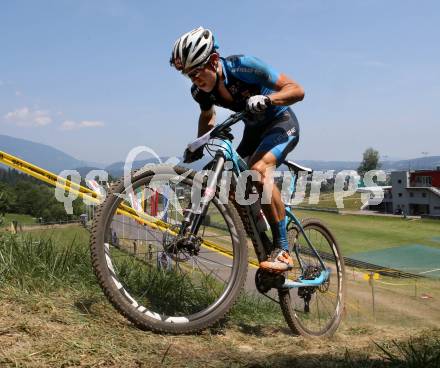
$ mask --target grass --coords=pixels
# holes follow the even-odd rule
[[[338,208],[334,198],[334,192],[330,193],[320,193],[319,200],[317,204],[310,204],[310,197],[305,197],[303,201],[297,205],[302,207],[325,208],[331,208],[333,209]],[[354,193],[353,195],[349,196],[343,198],[344,210],[358,210],[362,207],[361,194],[359,193]]]
[[[339,332],[334,339],[312,340],[292,336],[285,328],[261,323],[230,324],[225,328],[213,328],[196,335],[183,336],[159,335],[136,329],[110,307],[103,297],[70,288],[49,292],[37,291],[29,294],[17,289],[3,287],[0,308],[1,315],[0,324],[0,366],[11,367],[68,367],[72,366],[93,367],[103,366],[122,367],[285,367],[439,367],[434,364],[438,349],[438,333],[434,331],[424,334],[414,331],[412,336],[397,336],[396,330],[386,330],[376,326],[355,335]],[[426,365],[413,365],[413,361],[426,363]],[[372,329],[375,333],[373,342],[370,334]],[[382,351],[382,346],[391,356]]]
[[[0,233],[0,278],[1,282],[26,291],[43,290],[50,291],[65,285],[85,287],[94,283],[94,278],[91,272],[90,256],[84,243],[77,242],[72,230],[72,235],[64,237],[62,241],[57,241],[56,237],[37,237],[27,234],[16,236],[5,233]],[[84,236],[84,229],[75,229],[79,236]]]
[[[29,292],[38,291],[51,291],[66,285],[74,288],[96,290],[98,288],[95,277],[92,272],[88,244],[88,232],[77,225],[62,229],[36,230],[17,237],[8,233],[0,233],[0,281],[9,285]],[[160,300],[175,300],[171,293],[184,290],[182,286],[189,282],[188,278],[182,277],[177,278],[176,274],[172,272],[152,271],[146,272],[147,266],[142,262],[134,261],[132,257],[116,257],[119,273],[129,286],[132,292],[143,294],[146,288]],[[255,319],[259,316],[263,317],[268,321],[281,321],[280,313],[272,319],[273,311],[279,312],[278,308],[274,308],[272,303],[254,295],[244,294],[234,308],[229,319],[233,321],[242,320],[245,315]],[[200,293],[200,289],[188,287],[191,293],[187,295],[181,295],[181,302],[187,306],[209,303],[209,293]],[[168,307],[170,314],[175,306],[161,303],[161,307]],[[214,286],[210,285],[203,290],[212,290]],[[212,280],[200,280],[205,283],[212,283]],[[159,300],[150,300],[150,303],[159,303]]]
[[[33,238],[43,241],[49,241],[60,246],[66,246],[74,243],[75,247],[83,249],[87,254],[89,256],[88,244],[89,240],[89,233],[85,228],[81,227],[76,224],[71,224],[73,225],[68,225],[62,228],[42,229],[37,229],[30,231],[26,233]]]
[[[435,237],[440,237],[440,221],[436,220],[422,219],[405,219],[397,217],[346,215],[318,211],[294,210],[295,215],[302,219],[307,218],[317,218],[323,221],[330,229],[334,234],[340,245],[345,256],[359,252],[382,249],[401,246],[409,244],[421,244],[430,246],[440,248],[440,242],[432,240]],[[224,220],[212,215],[211,220],[212,222]]]
[[[407,328],[391,327],[374,324],[362,327],[342,327],[333,340],[312,340],[292,336],[286,325],[276,304],[248,294],[241,297],[224,322],[197,335],[183,336],[158,335],[135,328],[109,305],[98,286],[91,270],[87,232],[79,227],[72,226],[64,229],[40,230],[16,237],[0,232],[0,280],[1,284],[0,305],[0,366],[54,367],[65,366],[90,366],[156,367],[161,365],[173,367],[279,367],[290,366],[313,367],[414,367],[419,366],[436,367],[440,344],[439,331],[435,330],[422,334],[414,329],[411,337]],[[370,337],[374,331],[374,344]]]
[[[437,330],[435,333],[425,334],[416,338],[412,337],[407,341],[401,342],[394,340],[387,344],[380,344],[376,343],[376,345],[381,351],[381,358],[392,367],[440,367],[440,335]]]
[[[390,217],[367,216],[353,215],[345,215],[303,210],[296,210],[295,213],[299,218],[317,218],[325,222],[334,234],[340,245],[345,256],[359,252],[382,249],[410,244],[422,244],[434,247],[440,248],[440,243],[432,240],[433,237],[440,235],[440,222],[435,220],[424,220],[426,219],[413,220]]]
[[[432,240],[435,237],[440,237],[440,221],[436,220],[422,219],[404,219],[399,217],[371,216],[351,215],[347,214],[342,215],[317,211],[297,210],[293,210],[298,217],[303,218],[311,217],[320,219],[326,223],[332,231],[341,246],[345,256],[359,252],[382,249],[401,246],[409,244],[420,244],[440,248],[440,242]],[[308,205],[308,198],[298,206],[324,208],[336,208],[333,193],[322,193],[318,205]],[[354,195],[344,198],[345,209],[359,209],[361,205],[361,193],[355,193]],[[220,214],[212,210],[211,217],[211,222],[225,223]]]
[[[10,226],[10,224],[13,220],[18,221],[19,224],[24,225],[36,224],[35,218],[29,215],[6,213],[3,219],[3,226]]]

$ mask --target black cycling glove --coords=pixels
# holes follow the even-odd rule
[[[203,149],[205,147],[201,147],[196,150],[197,151],[192,152],[187,148],[184,153],[183,158],[183,162],[186,163],[190,163],[196,161],[200,159],[204,156]]]

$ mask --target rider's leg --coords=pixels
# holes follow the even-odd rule
[[[274,183],[271,173],[276,166],[276,157],[270,152],[265,153],[258,153],[254,155],[251,161],[251,169],[256,170],[259,174],[260,180],[256,185],[261,197],[263,211],[271,227],[273,238],[273,242],[274,248],[267,260],[260,263],[260,267],[263,269],[276,272],[283,272],[293,268],[293,260],[289,253],[286,230],[285,213],[284,205],[281,199],[280,191]]]
[[[262,207],[264,213],[270,225],[273,237],[274,248],[280,248],[288,251],[288,245],[286,232],[285,213],[285,208],[281,198],[281,194],[279,188],[274,183],[272,174],[276,167],[277,159],[272,152],[257,152],[252,158],[250,164],[251,170],[255,170],[259,173],[260,181],[255,184],[261,197]]]
[[[264,212],[271,226],[275,248],[268,260],[260,263],[261,268],[273,271],[285,271],[289,269],[293,266],[293,262],[288,252],[288,246],[285,215],[285,209],[279,189],[273,183],[273,177],[270,173],[284,161],[288,153],[294,149],[298,142],[299,136],[299,127],[295,116],[290,109],[284,114],[275,120],[274,124],[269,127],[263,135],[260,143],[250,161],[251,168],[259,172],[261,179],[257,186],[258,189],[261,194],[271,195],[271,198],[262,198],[262,202],[267,204],[262,206]]]

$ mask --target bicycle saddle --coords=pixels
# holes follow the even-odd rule
[[[288,165],[289,170],[291,170],[295,172],[306,171],[308,174],[313,173],[313,169],[303,166],[300,165],[292,161],[286,160],[282,163],[285,164],[287,167]]]

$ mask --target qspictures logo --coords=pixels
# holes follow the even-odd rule
[[[249,196],[244,190],[235,190],[232,194],[232,198],[239,204],[245,206],[259,201],[263,204],[270,204],[272,200],[273,185],[277,185],[280,189],[282,202],[286,205],[300,205],[307,201],[309,205],[318,205],[321,199],[322,188],[332,182],[332,191],[334,200],[338,209],[344,209],[344,199],[351,196],[357,192],[361,178],[355,170],[344,170],[337,173],[333,170],[321,171],[315,171],[311,174],[301,170],[295,178],[289,170],[280,171],[270,168],[266,171],[262,191]],[[261,183],[261,174],[254,170],[246,170],[237,175],[233,172],[231,162],[226,162],[223,172],[219,178],[220,188],[219,199],[223,204],[231,200],[230,183],[234,174],[237,188],[245,188],[248,182]],[[158,164],[166,164],[173,170],[180,162],[180,158],[172,157],[163,162],[153,149],[145,146],[134,147],[128,154],[124,164],[124,174],[123,179],[126,190],[125,199],[136,198],[130,191],[132,184],[133,165],[137,157],[143,153],[147,153],[154,157]],[[79,188],[82,178],[77,170],[65,170],[60,172],[57,179],[60,185],[55,188],[55,198],[63,204],[67,214],[73,214],[72,202],[79,197],[78,191],[70,191],[61,184],[67,179],[75,186]],[[373,170],[365,173],[362,179],[363,185],[371,190],[361,193],[361,201],[363,205],[377,205],[381,203],[384,197],[383,189],[377,184],[386,180],[386,173],[381,170]],[[99,183],[108,182],[109,174],[106,170],[91,170],[84,179],[88,188],[97,194],[97,201],[92,201],[86,197],[82,198],[86,205],[99,205],[105,200],[107,193],[107,187]],[[185,174],[175,174],[176,179],[181,181],[190,175],[193,179],[193,186],[190,192],[200,191],[195,197],[203,201],[217,193],[203,193],[203,186],[199,184],[217,174],[211,170],[203,170],[198,172],[188,169]],[[159,192],[164,196],[176,198],[176,194],[170,186],[165,190],[160,188],[167,184],[156,185],[160,180],[153,177],[149,184],[155,186],[154,191]],[[145,168],[154,173],[155,164],[151,163]],[[183,209],[180,206],[176,210],[182,213]],[[178,182],[172,186],[177,187]]]

